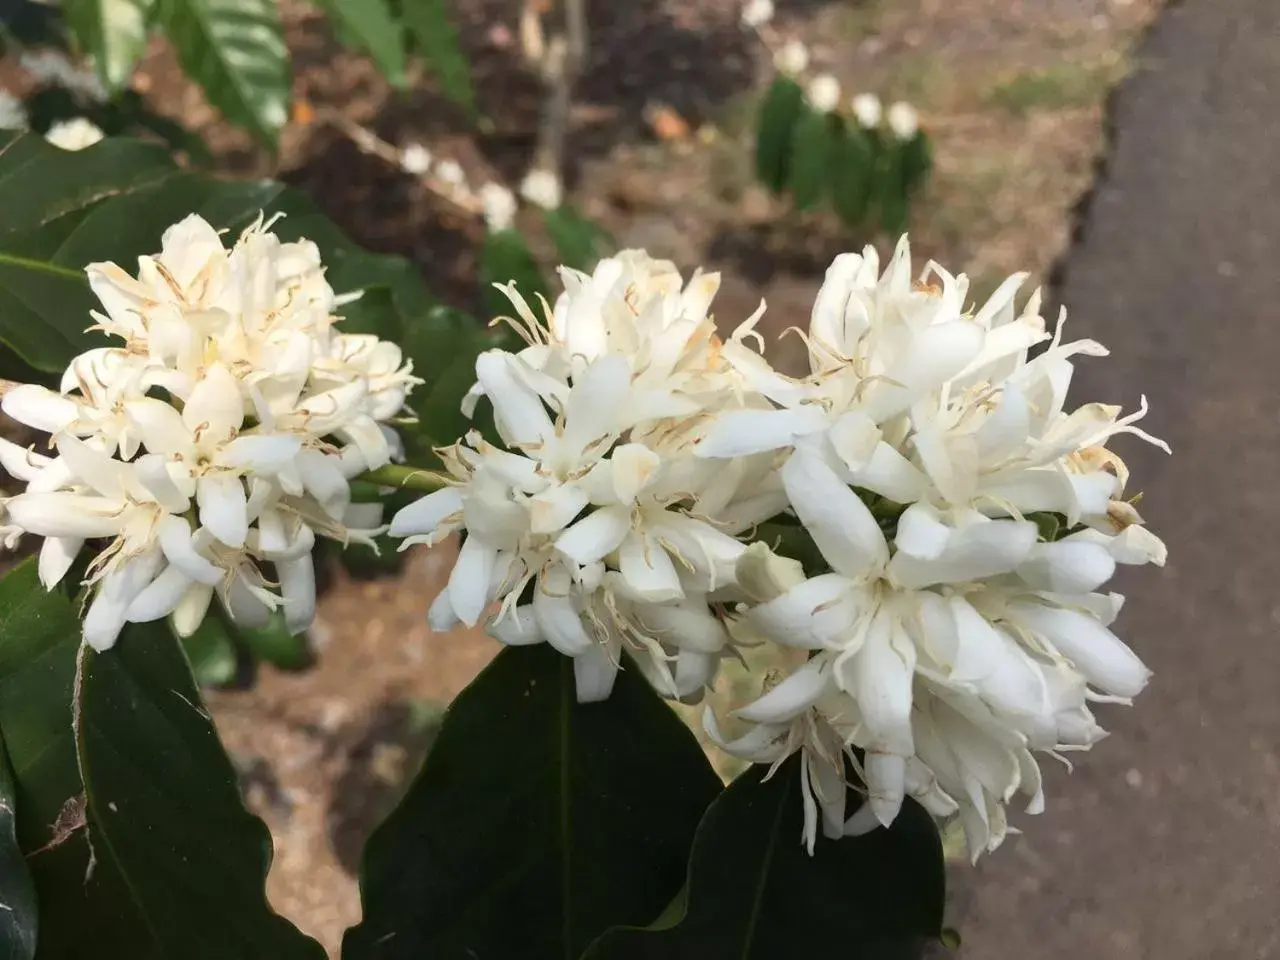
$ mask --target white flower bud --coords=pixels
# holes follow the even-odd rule
[[[0,129],[16,130],[28,127],[28,119],[25,107],[21,100],[15,97],[6,90],[0,89]]]
[[[417,143],[411,143],[402,149],[400,157],[401,168],[407,173],[414,176],[422,176],[429,170],[433,160],[432,155],[428,149]]]
[[[517,207],[516,198],[510,190],[498,183],[487,183],[479,190],[479,197],[483,206],[484,217],[490,231],[499,231],[510,226]]]
[[[888,124],[893,133],[899,140],[906,141],[913,139],[917,134],[919,127],[918,115],[915,109],[908,103],[900,101],[895,103],[888,109],[887,116]]]
[[[465,173],[460,165],[452,160],[444,160],[437,167],[436,174],[439,179],[447,185],[454,188],[465,188],[466,180]]]
[[[872,93],[862,93],[853,97],[851,101],[851,109],[859,124],[865,129],[875,129],[879,127],[884,112],[879,97]]]
[[[758,28],[768,23],[774,15],[774,5],[772,0],[749,0],[742,9],[741,22],[749,28]]]
[[[58,122],[51,126],[46,135],[46,140],[51,144],[64,150],[77,151],[89,147],[103,139],[103,131],[90,121],[82,117],[77,117],[72,119]]]
[[[559,177],[553,171],[534,168],[529,171],[520,185],[520,195],[529,202],[543,209],[551,210],[560,206],[562,201],[562,187]]]
[[[839,84],[835,77],[828,74],[822,74],[813,79],[808,86],[806,93],[808,100],[815,110],[825,113],[835,110],[839,103],[841,93]]]
[[[774,59],[774,65],[778,71],[792,76],[801,74],[807,69],[809,61],[809,53],[807,48],[800,40],[791,40],[778,51]]]

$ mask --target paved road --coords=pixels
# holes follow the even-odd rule
[[[1141,49],[1142,68],[1117,97],[1113,156],[1066,266],[1061,294],[1074,320],[1068,332],[1098,338],[1113,349],[1111,359],[1090,361],[1076,397],[1131,404],[1145,390],[1155,408],[1147,424],[1174,445],[1175,459],[1130,446],[1136,484],[1147,493],[1143,512],[1172,548],[1170,566],[1127,578],[1121,629],[1157,673],[1135,709],[1104,708],[1113,735],[1080,763],[1074,775],[1052,776],[1049,812],[1021,821],[1027,833],[955,881],[955,919],[964,935],[963,960],[1146,960],[1247,960],[1280,956],[1280,430],[1280,0],[1186,0],[1163,15]]]

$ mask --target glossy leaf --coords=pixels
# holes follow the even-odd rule
[[[386,0],[319,0],[319,4],[334,22],[337,27],[361,49],[369,53],[388,81],[398,89],[406,86],[405,63],[405,41],[402,27],[393,16]]]
[[[174,47],[183,69],[202,86],[209,101],[232,123],[249,130],[265,144],[274,146],[278,131],[287,120],[290,97],[289,55],[284,40],[277,0],[156,0],[159,24]]]
[[[759,115],[755,153],[757,175],[760,181],[774,193],[780,193],[787,184],[794,130],[802,114],[808,113],[802,88],[789,77],[779,76],[770,87],[763,100]]]
[[[2,737],[0,739],[0,959],[5,960],[32,960],[35,954],[38,919],[35,889],[30,873],[16,837],[16,810],[15,787]]]
[[[783,957],[836,956],[859,960],[903,960],[920,957],[927,943],[941,936],[944,884],[942,848],[932,817],[909,800],[891,829],[879,829],[863,837],[832,840],[820,837],[811,858],[802,842],[803,805],[798,776],[798,758],[792,758],[765,781],[766,768],[754,767],[733,783],[709,809],[696,835],[685,889],[661,919],[646,929],[617,929],[602,936],[584,956],[584,960],[702,960],[707,957],[771,960]]]
[[[511,302],[494,284],[514,282],[517,290],[531,305],[537,305],[537,295],[549,296],[549,291],[542,273],[533,257],[523,236],[513,228],[488,233],[481,252],[480,284],[490,313],[496,316],[512,314]]]
[[[581,215],[569,204],[562,204],[559,208],[542,212],[544,225],[556,249],[559,264],[587,272],[591,271],[609,240],[608,234],[601,228]]]
[[[475,114],[475,101],[468,60],[461,47],[458,32],[452,23],[444,0],[401,0],[401,13],[405,24],[412,34],[417,51],[423,56],[446,96],[461,105],[471,114]]]
[[[72,602],[58,592],[46,593],[37,581],[33,563],[27,560],[0,581],[0,717],[17,787],[18,836],[35,879],[40,907],[39,956],[54,960],[100,954],[108,944],[111,955],[161,959],[177,956],[213,960],[229,957],[323,960],[323,950],[270,910],[262,890],[271,847],[266,828],[244,809],[233,769],[200,698],[180,645],[162,623],[128,627],[114,649],[98,655],[80,648],[78,619]]]
[[[93,57],[95,67],[100,79],[109,91],[115,92],[126,86],[137,61],[145,49],[149,15],[156,0],[63,0],[62,7],[64,17],[82,48]]]
[[[346,934],[343,960],[428,957],[437,960],[484,957],[544,960],[575,958],[602,931],[613,924],[650,922],[679,889],[695,823],[722,788],[690,732],[632,668],[623,670],[608,701],[583,705],[576,702],[572,662],[547,646],[507,648],[450,706],[428,759],[405,800],[369,840],[362,870],[363,922]]]

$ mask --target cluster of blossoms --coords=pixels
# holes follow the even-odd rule
[[[759,698],[734,712],[745,733],[729,739],[711,710],[703,718],[708,734],[732,755],[775,766],[799,753],[807,844],[892,823],[908,795],[939,817],[958,817],[973,857],[1000,844],[1007,830],[1006,805],[1021,793],[1032,813],[1043,805],[1037,755],[1087,749],[1103,735],[1089,704],[1128,701],[1143,689],[1149,672],[1110,629],[1123,598],[1103,591],[1117,564],[1164,563],[1165,550],[1124,497],[1127,469],[1105,443],[1126,431],[1158,444],[1132,424],[1142,416],[1097,403],[1066,409],[1074,357],[1106,354],[1095,341],[1064,342],[1046,330],[1035,294],[1020,312],[1014,298],[1025,277],[1013,276],[979,309],[966,308],[967,281],[932,264],[913,282],[906,238],[882,273],[874,250],[836,258],[818,295],[806,333],[810,371],[797,379],[774,370],[750,344],[764,307],[721,343],[708,313],[719,277],[699,274],[686,285],[672,265],[631,250],[601,263],[592,275],[562,270],[565,291],[540,317],[512,287],[507,291],[529,346],[518,353],[487,351],[465,403],[491,402],[501,447],[474,433],[442,452],[452,483],[396,514],[391,533],[430,544],[460,530],[466,537],[448,583],[429,614],[434,629],[488,619],[489,632],[508,645],[546,641],[574,661],[580,701],[605,699],[618,669],[635,666],[666,696],[695,702],[738,647],[765,643],[794,654],[791,672],[764,678]],[[846,818],[848,786],[864,791],[867,800]]]
[[[461,165],[454,160],[437,158],[422,144],[412,141],[399,151],[399,166],[408,174],[418,177],[432,177],[439,185],[443,193],[455,202],[464,205],[478,203],[489,229],[495,231],[509,228],[516,213],[517,202],[513,193],[501,184],[494,182],[486,183],[477,190],[473,190]]]
[[[53,457],[0,439],[0,466],[27,488],[0,504],[0,533],[9,547],[25,532],[44,538],[37,561],[40,578],[49,589],[63,579],[86,542],[105,544],[89,564],[85,581],[91,592],[83,626],[85,641],[98,650],[112,646],[125,623],[171,617],[176,631],[187,636],[199,626],[215,593],[233,619],[248,626],[263,626],[278,607],[294,632],[309,625],[315,610],[315,585],[311,551],[317,534],[346,542],[379,533],[380,505],[352,504],[349,478],[390,462],[400,443],[390,426],[415,381],[397,346],[368,335],[343,335],[334,326],[341,302],[326,281],[314,243],[280,241],[260,217],[229,251],[211,225],[194,214],[165,232],[160,254],[139,258],[136,277],[113,263],[90,264],[85,271],[103,312],[93,314],[99,330],[120,342],[87,351],[70,362],[57,391],[34,385],[11,386],[0,403],[10,418],[50,434]]]

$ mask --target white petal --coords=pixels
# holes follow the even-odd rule
[[[692,600],[682,604],[647,605],[638,611],[638,619],[642,627],[653,634],[655,639],[684,651],[707,655],[720,652],[726,645],[729,639],[726,628],[705,603]]]
[[[633,531],[624,541],[619,550],[619,570],[631,593],[641,599],[655,603],[668,602],[682,598],[684,594],[675,566],[666,551],[652,536]]]
[[[128,621],[138,623],[150,622],[166,616],[175,610],[185,595],[192,582],[178,567],[169,566],[135,597],[129,606],[126,615]]]
[[[866,773],[868,794],[867,805],[881,825],[888,827],[893,823],[901,809],[905,796],[906,756],[867,750],[864,759],[864,769]]]
[[[541,444],[553,436],[554,431],[541,397],[522,383],[513,373],[512,364],[518,362],[509,354],[496,350],[482,352],[476,359],[476,374],[485,394],[491,399],[499,428],[510,445],[525,446]]]
[[[811,707],[825,693],[831,688],[830,660],[820,656],[809,660],[776,686],[759,698],[736,712],[743,719],[766,723],[781,723],[791,720]]]
[[[168,512],[174,514],[186,513],[190,506],[190,498],[181,491],[169,471],[165,454],[149,453],[138,458],[131,463],[139,481],[146,490]]]
[[[634,503],[638,495],[653,479],[661,463],[660,456],[641,444],[622,444],[614,449],[610,457],[610,477],[613,491],[619,502],[626,504]]]
[[[78,417],[77,403],[41,386],[32,384],[21,384],[10,389],[0,400],[0,410],[16,421],[43,432],[58,433]]]
[[[955,320],[928,326],[915,333],[907,350],[903,351],[889,370],[885,379],[875,382],[866,392],[863,408],[875,422],[881,423],[906,410],[923,394],[938,387],[965,368],[981,349],[984,337],[983,329],[969,320]]]
[[[225,571],[198,552],[189,523],[184,517],[168,516],[161,520],[157,528],[159,545],[169,563],[175,568],[180,569],[187,578],[206,585],[216,585],[223,577]]]
[[[601,702],[608,699],[613,687],[619,667],[617,660],[618,652],[608,650],[600,644],[594,644],[581,654],[573,658],[577,699],[579,703]]]
[[[185,424],[180,413],[168,403],[152,398],[145,398],[126,403],[124,408],[126,415],[139,436],[144,447],[151,453],[191,455],[193,448],[192,434]]]
[[[1075,541],[1069,539],[1051,543],[1037,543],[1018,567],[1018,575],[1035,589],[1066,593],[1089,593],[1098,589],[1114,575],[1116,562],[1104,545]]]
[[[240,429],[244,419],[244,402],[238,380],[222,363],[213,363],[205,370],[205,374],[194,386],[184,405],[181,416],[184,423],[192,435],[199,435],[202,446],[226,442]]]
[[[267,474],[275,472],[294,459],[301,449],[301,438],[295,435],[276,434],[272,435],[240,435],[217,451],[213,459],[215,465]]]
[[[68,492],[23,493],[5,501],[6,519],[26,532],[47,537],[63,537],[87,539],[114,536],[119,533],[122,522],[123,505],[117,500]]]
[[[973,523],[956,531],[942,554],[935,559],[923,560],[904,553],[898,553],[888,567],[891,577],[903,587],[918,588],[935,584],[981,580],[1012,571],[1023,561],[1038,539],[1038,531],[1035,524],[1029,521],[994,520]]]
[[[402,537],[413,535],[433,535],[446,519],[456,514],[460,514],[463,508],[462,491],[455,487],[445,487],[427,495],[400,509],[392,518],[389,531],[391,536]]]
[[[881,610],[871,621],[860,649],[845,664],[838,679],[841,686],[854,697],[861,712],[867,739],[865,745],[868,751],[884,751],[905,757],[914,754],[911,725],[912,687],[915,667],[915,648],[891,615]]]
[[[38,575],[41,583],[48,589],[52,589],[66,574],[84,543],[83,539],[72,537],[46,537],[41,547],[38,562]]]
[[[487,633],[504,644],[511,646],[531,645],[542,642],[544,638],[537,624],[531,605],[523,605],[511,610],[499,619],[491,620],[486,627]]]
[[[555,540],[555,548],[580,565],[586,565],[600,560],[619,547],[631,527],[630,510],[620,507],[604,507],[590,514],[567,529]]]
[[[822,431],[827,426],[827,417],[818,406],[805,405],[793,409],[773,410],[737,410],[719,414],[695,450],[697,456],[720,459],[733,458],[777,449],[794,444],[798,438]]]
[[[239,626],[250,629],[262,629],[270,623],[272,609],[257,592],[251,589],[241,572],[232,578],[226,590],[224,598],[224,606],[232,620]]]
[[[849,470],[857,471],[867,467],[881,440],[881,431],[871,418],[861,411],[850,411],[840,416],[828,431],[827,436],[834,452]]]
[[[213,587],[205,584],[192,583],[173,612],[171,620],[174,631],[181,637],[188,637],[195,633],[204,619],[213,595]]]
[[[433,632],[440,633],[448,632],[456,627],[461,623],[451,603],[449,592],[447,586],[437,594],[429,609],[427,618],[429,627]]]
[[[568,656],[576,656],[597,645],[584,626],[579,609],[569,592],[570,587],[568,575],[559,571],[542,577],[534,591],[532,607],[538,634],[560,652]]]
[[[316,585],[312,554],[308,552],[295,559],[276,561],[275,565],[280,583],[280,588],[286,625],[290,632],[295,635],[310,626],[314,619],[316,607]]]
[[[296,460],[306,492],[316,499],[328,515],[335,518],[340,517],[350,500],[350,489],[339,459],[316,450],[302,450],[297,455]]]
[[[878,444],[866,466],[856,471],[852,471],[848,478],[853,485],[877,494],[897,503],[910,503],[921,499],[925,494],[928,483],[926,475],[890,444],[882,441]]]
[[[51,458],[40,454],[30,449],[21,447],[0,437],[0,468],[16,480],[27,482],[36,478],[47,466],[53,462]]]
[[[475,536],[468,536],[463,543],[451,574],[447,588],[451,605],[458,618],[470,628],[478,622],[490,600],[489,587],[497,559],[497,550]]]
[[[895,539],[895,545],[899,551],[921,559],[935,559],[942,554],[953,532],[953,528],[942,522],[937,510],[927,504],[918,502],[907,508],[899,518]]]
[[[782,479],[792,506],[814,542],[835,571],[856,579],[882,566],[888,559],[888,548],[878,524],[864,503],[817,455],[805,450],[797,450],[782,468]]]
[[[214,474],[201,477],[197,482],[196,493],[200,522],[213,536],[229,547],[238,548],[244,545],[248,530],[247,501],[244,485],[239,477],[225,474]]]
[[[125,623],[129,605],[155,577],[162,562],[160,550],[152,549],[122,563],[116,570],[102,578],[83,622],[83,636],[86,643],[99,652],[112,647]]]
[[[829,609],[852,592],[850,581],[838,574],[825,574],[807,580],[773,599],[750,610],[746,618],[771,639],[780,644],[803,649],[820,649],[839,641],[839,631],[831,629],[829,620],[820,622],[824,629],[820,630],[814,614],[821,608]],[[852,627],[852,615],[847,625]]]
[[[575,381],[567,399],[564,417],[564,431],[561,440],[568,463],[577,463],[588,448],[615,434],[624,416],[631,387],[631,370],[629,360],[618,354],[608,354],[593,362]],[[602,453],[607,444],[598,448]]]
[[[531,497],[528,502],[530,530],[536,534],[550,534],[561,530],[571,523],[588,503],[587,493],[575,484],[557,484]]]
[[[1126,698],[1133,697],[1143,690],[1151,673],[1127,645],[1091,616],[1072,610],[1029,604],[1011,604],[1010,611],[1019,623],[1042,634],[1095,686],[1107,693]]]

